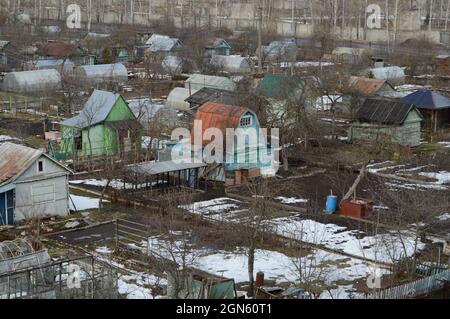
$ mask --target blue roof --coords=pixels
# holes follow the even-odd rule
[[[421,109],[426,109],[433,110],[450,108],[450,99],[436,92],[428,90],[419,90],[405,97],[401,101],[407,104],[412,104]]]
[[[98,90],[94,90],[94,91],[83,109],[80,114],[76,116],[66,120],[60,124],[64,126],[75,127],[81,129],[98,124],[105,121],[114,106],[119,98],[120,98],[120,94],[115,93],[111,92]]]

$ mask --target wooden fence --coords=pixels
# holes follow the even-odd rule
[[[440,273],[406,284],[382,290],[363,296],[361,299],[404,299],[413,298],[431,293],[443,288],[445,282],[450,282],[450,270],[447,270]]]

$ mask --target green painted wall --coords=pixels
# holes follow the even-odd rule
[[[420,145],[421,137],[421,127],[422,117],[417,111],[410,112],[403,125],[402,126],[379,126],[366,123],[356,123],[350,127],[348,134],[350,142],[357,141],[389,141],[389,142],[406,146],[410,146],[414,147]]]
[[[131,119],[135,119],[135,117],[133,113],[128,106],[125,100],[121,97],[116,101],[116,102],[106,120],[111,122],[114,121],[127,120]]]
[[[104,143],[104,133],[105,127],[103,124],[99,124],[92,127],[88,129],[84,129],[82,132],[82,152],[83,156],[87,156],[91,155],[91,147],[92,149],[92,156],[100,156],[105,154],[107,150]]]

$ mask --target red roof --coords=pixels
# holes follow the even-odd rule
[[[225,137],[227,127],[228,128],[233,128],[234,129],[239,127],[239,122],[241,118],[245,113],[249,112],[249,109],[239,106],[228,105],[210,102],[207,102],[200,107],[197,111],[195,119],[197,121],[202,121],[202,137],[207,129],[211,128],[215,128],[220,129]],[[204,145],[208,143],[208,141],[203,141]],[[192,138],[194,138],[194,134],[192,131]]]

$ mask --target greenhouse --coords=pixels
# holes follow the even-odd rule
[[[75,76],[89,80],[87,81],[101,82],[105,80],[121,82],[127,81],[128,77],[128,72],[125,66],[120,63],[115,64],[89,65],[85,65],[77,67],[74,72]]]
[[[221,55],[217,55],[212,58],[211,63],[213,67],[217,68],[221,71],[230,72],[228,73],[238,74],[251,73],[253,68],[252,66],[252,62],[247,58],[236,55],[227,56]]]
[[[57,89],[61,87],[61,77],[58,71],[53,69],[48,70],[40,70],[32,71],[14,72],[8,73],[4,78],[2,86],[3,91],[13,92],[18,93],[25,93],[40,92],[49,90],[53,90]]]
[[[174,88],[170,93],[167,99],[167,101],[166,106],[171,107],[177,110],[182,111],[187,111],[191,108],[189,103],[185,101],[188,97],[197,92],[197,90],[191,90],[184,88]]]

